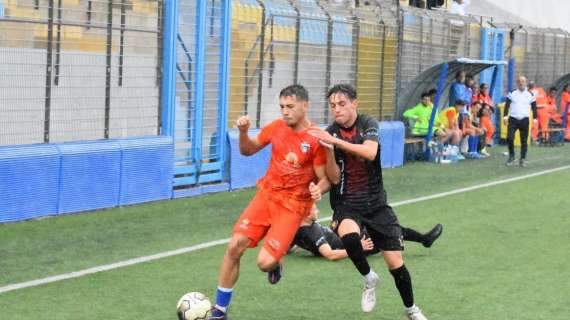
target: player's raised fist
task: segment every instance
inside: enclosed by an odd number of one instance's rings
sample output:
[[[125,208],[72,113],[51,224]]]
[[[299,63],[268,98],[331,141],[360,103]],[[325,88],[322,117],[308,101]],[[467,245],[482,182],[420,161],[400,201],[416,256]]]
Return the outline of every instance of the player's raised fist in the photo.
[[[236,126],[239,130],[241,132],[247,132],[251,124],[251,122],[249,118],[249,116],[245,115],[240,117],[236,120]]]
[[[312,199],[316,201],[320,201],[322,196],[322,192],[320,188],[313,182],[312,181],[309,185],[309,189],[311,196]]]

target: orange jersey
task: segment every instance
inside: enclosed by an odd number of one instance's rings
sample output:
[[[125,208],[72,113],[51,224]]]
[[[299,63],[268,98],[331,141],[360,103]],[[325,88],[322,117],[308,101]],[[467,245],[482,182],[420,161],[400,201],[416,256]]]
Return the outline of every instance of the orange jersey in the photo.
[[[530,90],[533,95],[535,96],[536,102],[537,107],[540,108],[546,106],[547,103],[546,98],[546,94],[543,88],[541,87],[536,87]]]
[[[306,207],[310,208],[313,202],[310,195],[309,188],[310,181],[317,183],[318,179],[314,170],[313,166],[326,165],[326,154],[316,138],[308,134],[306,129],[296,133],[281,119],[272,122],[263,128],[258,136],[259,141],[263,146],[272,143],[272,154],[266,175],[258,181],[257,185],[260,190],[267,192],[268,196],[282,205],[304,215]]]
[[[493,101],[489,95],[485,95],[481,93],[477,96],[476,97],[476,101],[480,101],[481,103],[485,103],[490,106],[493,107],[494,105]],[[473,102],[475,102],[474,100]]]
[[[563,92],[561,97],[560,112],[563,115],[566,109],[567,104],[570,102],[570,93],[566,92]],[[568,109],[568,113],[570,113],[570,106]]]

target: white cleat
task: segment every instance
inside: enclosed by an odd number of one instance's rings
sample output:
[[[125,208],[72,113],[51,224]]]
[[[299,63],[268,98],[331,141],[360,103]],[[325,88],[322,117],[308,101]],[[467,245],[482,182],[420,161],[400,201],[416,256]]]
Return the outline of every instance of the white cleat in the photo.
[[[376,302],[376,288],[379,281],[379,278],[375,273],[373,281],[365,281],[365,285],[362,294],[361,305],[363,312],[367,313],[372,311],[374,309]]]
[[[423,314],[419,307],[415,306],[409,307],[411,308],[406,309],[406,313],[407,319],[412,320],[428,320]]]

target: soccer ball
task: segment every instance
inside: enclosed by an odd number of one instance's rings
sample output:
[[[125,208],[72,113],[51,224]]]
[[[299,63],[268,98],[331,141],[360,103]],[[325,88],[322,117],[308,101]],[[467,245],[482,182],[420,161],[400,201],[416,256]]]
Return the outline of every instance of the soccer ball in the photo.
[[[197,292],[192,292],[186,294],[181,297],[177,304],[177,314],[179,320],[204,320],[209,317],[212,306],[210,301],[203,293]]]

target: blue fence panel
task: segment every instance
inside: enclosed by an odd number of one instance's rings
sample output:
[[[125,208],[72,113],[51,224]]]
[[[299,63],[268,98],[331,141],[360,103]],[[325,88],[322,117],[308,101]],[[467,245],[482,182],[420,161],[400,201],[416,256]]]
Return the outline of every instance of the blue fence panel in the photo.
[[[237,189],[255,186],[258,179],[265,175],[268,167],[271,155],[271,146],[269,145],[254,155],[250,156],[244,156],[240,154],[239,149],[238,131],[231,131],[228,133],[228,137],[230,148],[230,189]],[[252,130],[249,132],[250,136],[254,136],[258,134],[259,130]]]
[[[227,117],[227,98],[229,75],[229,50],[231,30],[231,1],[202,1],[180,0],[177,52],[177,62],[178,67],[173,132],[175,144],[174,185],[177,189],[194,188],[201,184],[221,182],[225,179],[226,151],[225,144]]]
[[[404,162],[404,157],[405,135],[405,127],[403,122],[399,121],[393,121],[392,124],[393,133],[392,150],[392,167],[399,167],[403,166]]]
[[[57,214],[60,164],[59,152],[55,146],[49,145],[36,145],[32,146],[0,147],[0,223],[23,220],[43,216]]]
[[[379,122],[379,129],[380,141],[381,155],[380,160],[382,168],[388,168],[392,167],[392,163],[393,155],[392,156],[393,148],[393,132],[394,130],[391,122],[385,121],[381,121],[383,122]]]
[[[121,157],[121,145],[116,141],[101,141],[97,142],[63,144],[58,146],[61,156],[61,177],[59,197],[59,213],[67,213],[112,207],[118,205],[120,187]]]
[[[168,137],[156,137],[143,139],[121,140],[122,156],[122,163],[120,193],[120,205],[124,205],[172,198],[173,160],[173,146],[172,139]]]
[[[481,28],[481,48],[480,57],[482,60],[499,61],[504,60],[504,40],[505,34],[503,30],[491,28]],[[491,94],[495,103],[499,103],[503,94],[503,85],[504,65],[499,65],[494,68],[498,68],[496,83],[494,90]],[[490,85],[492,80],[494,69],[490,68],[480,73],[480,83],[486,83]]]

